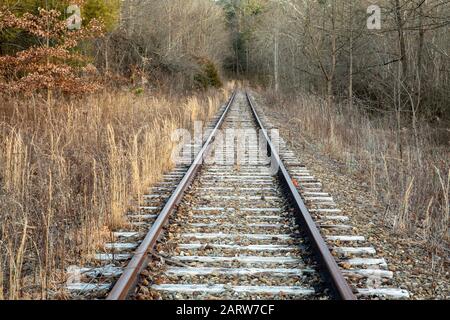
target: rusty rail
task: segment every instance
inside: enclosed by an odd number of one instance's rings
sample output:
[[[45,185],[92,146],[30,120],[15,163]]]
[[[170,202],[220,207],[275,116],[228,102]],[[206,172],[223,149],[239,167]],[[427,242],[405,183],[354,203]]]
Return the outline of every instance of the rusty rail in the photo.
[[[221,126],[236,95],[235,91],[230,98],[222,115],[217,122],[213,130],[204,144],[201,150],[191,165],[183,178],[163,208],[158,217],[142,242],[135,252],[133,257],[128,264],[121,276],[113,287],[106,300],[122,300],[127,299],[139,279],[139,275],[146,266],[150,260],[149,254],[153,249],[158,239],[162,233],[164,226],[172,213],[181,200],[186,190],[191,184],[202,165],[204,157],[210,149],[218,130]]]
[[[287,193],[293,205],[298,217],[302,221],[302,226],[316,250],[315,251],[317,257],[322,267],[322,271],[333,289],[336,298],[343,300],[357,300],[348,283],[345,279],[334,258],[328,248],[308,210],[303,201],[288,172],[270,139],[266,129],[264,127],[256,111],[255,107],[249,94],[246,92],[247,100],[251,108],[255,119],[258,125],[261,129],[267,142],[272,162],[272,166],[275,164],[278,168],[278,176],[286,188]]]

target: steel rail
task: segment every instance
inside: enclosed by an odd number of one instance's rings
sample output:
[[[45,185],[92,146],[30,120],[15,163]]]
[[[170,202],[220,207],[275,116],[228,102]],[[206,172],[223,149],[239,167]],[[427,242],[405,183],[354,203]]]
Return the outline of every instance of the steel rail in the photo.
[[[124,300],[128,298],[132,290],[138,282],[140,274],[150,260],[149,254],[153,249],[158,239],[162,233],[164,227],[169,218],[181,200],[186,190],[191,184],[202,165],[204,159],[211,147],[211,144],[214,140],[218,130],[221,126],[233,102],[236,95],[236,90],[231,96],[222,115],[217,122],[213,130],[204,144],[201,150],[198,154],[181,181],[170,197],[158,216],[156,220],[140,245],[134,253],[133,257],[118,280],[113,287],[106,299],[109,300]]]
[[[272,167],[274,163],[278,168],[278,175],[283,183],[286,187],[288,195],[291,200],[298,217],[301,221],[302,225],[314,247],[316,255],[322,267],[322,269],[334,292],[336,298],[343,300],[356,300],[356,296],[353,294],[352,290],[343,275],[323,238],[302,199],[289,174],[272,142],[257,113],[256,109],[248,92],[246,92],[246,97],[258,125],[262,131],[267,142],[271,157]]]

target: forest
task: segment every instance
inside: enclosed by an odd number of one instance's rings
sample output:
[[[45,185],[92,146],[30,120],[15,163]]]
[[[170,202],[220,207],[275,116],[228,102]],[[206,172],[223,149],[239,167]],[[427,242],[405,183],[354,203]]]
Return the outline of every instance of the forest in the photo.
[[[387,224],[394,234],[426,244],[433,255],[448,256],[450,168],[450,1],[443,0],[60,0],[0,0],[0,299],[31,299],[66,298],[61,288],[67,267],[79,261],[87,260],[111,230],[125,224],[124,213],[138,205],[135,200],[170,167],[171,142],[169,133],[180,127],[192,129],[194,120],[209,120],[232,91],[234,84],[249,86],[269,104],[271,112],[287,115],[290,120],[285,126],[297,131],[300,137],[345,166],[345,172],[358,175],[367,182],[368,190],[382,204]]]

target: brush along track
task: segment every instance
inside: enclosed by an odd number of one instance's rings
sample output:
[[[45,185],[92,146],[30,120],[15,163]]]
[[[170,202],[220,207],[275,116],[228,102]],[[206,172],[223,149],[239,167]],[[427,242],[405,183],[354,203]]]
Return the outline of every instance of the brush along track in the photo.
[[[200,165],[180,166],[166,176],[164,181],[149,194],[144,197],[146,202],[138,214],[130,214],[131,228],[114,233],[113,243],[105,245],[105,252],[97,255],[100,266],[81,269],[83,281],[70,284],[69,289],[79,297],[103,297],[111,287],[116,278],[121,277],[109,295],[109,299],[124,299],[130,294],[140,299],[203,299],[214,298],[229,299],[291,298],[314,299],[340,298],[349,299],[354,298],[337,265],[319,234],[297,191],[292,197],[294,187],[291,181],[286,182],[287,172],[283,165],[277,176],[271,176],[270,165],[250,156],[259,146],[251,144],[240,150],[216,149],[216,154],[234,157],[238,154],[247,158],[240,165],[204,164],[199,173]],[[217,119],[217,127],[240,129],[256,128],[261,122],[253,112],[254,108],[244,94],[239,93],[222,111]],[[291,155],[282,142],[283,156],[303,186],[312,186],[304,196],[304,201],[315,201],[313,212],[335,213],[331,200],[317,189],[318,184]],[[326,236],[327,244],[335,251],[344,254],[371,254],[372,249],[364,247],[340,247],[341,242],[357,243],[361,238],[344,234]],[[348,230],[348,226],[344,224],[330,224],[329,221],[341,221],[338,215],[330,215],[330,219],[321,215],[317,223],[322,230]],[[395,289],[374,290],[356,285],[354,290],[358,295],[385,296],[399,291]],[[357,268],[348,268],[342,272],[348,277],[366,278],[374,276],[374,271]],[[155,246],[157,235],[160,239],[151,261],[146,254]],[[149,267],[143,271],[136,293],[134,285],[149,260]],[[361,262],[354,259],[343,263],[358,266]],[[189,191],[182,198],[183,192],[197,174]],[[166,222],[170,222],[164,233],[159,234]],[[383,278],[383,272],[375,271],[375,276]],[[285,196],[287,188],[291,192],[289,201]],[[172,211],[181,199],[178,209],[171,215]],[[207,140],[204,147],[209,145],[212,140]],[[151,227],[150,233],[144,234]]]

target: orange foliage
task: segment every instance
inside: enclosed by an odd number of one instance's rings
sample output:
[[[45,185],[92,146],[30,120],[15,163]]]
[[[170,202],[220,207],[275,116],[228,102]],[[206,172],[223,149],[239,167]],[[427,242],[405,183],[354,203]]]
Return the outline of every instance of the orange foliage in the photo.
[[[7,29],[23,31],[35,37],[39,44],[20,51],[14,55],[0,56],[0,93],[7,94],[21,93],[28,94],[41,90],[56,91],[67,93],[78,93],[91,92],[100,88],[99,83],[92,77],[96,71],[95,67],[87,63],[87,58],[76,52],[75,48],[80,41],[100,37],[103,33],[103,24],[96,20],[90,21],[88,25],[78,30],[69,30],[66,21],[60,18],[60,11],[39,9],[39,15],[26,13],[19,18],[7,9],[3,9],[0,13],[0,31]]]

